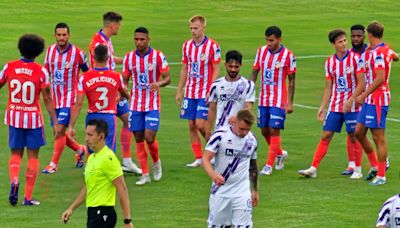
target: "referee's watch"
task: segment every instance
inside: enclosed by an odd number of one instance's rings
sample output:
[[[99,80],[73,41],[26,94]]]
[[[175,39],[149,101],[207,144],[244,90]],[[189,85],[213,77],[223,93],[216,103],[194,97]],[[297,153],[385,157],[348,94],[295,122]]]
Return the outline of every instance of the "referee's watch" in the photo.
[[[133,221],[132,220],[131,218],[127,218],[125,219],[124,220],[124,224],[129,224]]]

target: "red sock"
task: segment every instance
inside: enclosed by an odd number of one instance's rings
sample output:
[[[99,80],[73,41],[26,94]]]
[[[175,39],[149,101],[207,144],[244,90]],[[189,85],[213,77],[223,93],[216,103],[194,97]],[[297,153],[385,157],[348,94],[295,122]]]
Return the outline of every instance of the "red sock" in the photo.
[[[385,177],[386,171],[386,161],[382,162],[379,161],[378,163],[378,167],[377,176],[381,177]]]
[[[264,137],[268,144],[269,146],[271,142],[271,136],[266,136]],[[277,154],[279,156],[283,155],[282,154],[282,150],[281,147]]]
[[[52,162],[57,165],[59,161],[64,148],[66,144],[66,136],[60,136],[54,140],[54,150],[51,161]]]
[[[9,160],[9,172],[10,182],[13,183],[18,183],[19,177],[20,166],[22,158],[19,154],[13,153],[12,153]]]
[[[148,169],[147,158],[147,154],[145,149],[145,145],[144,142],[140,142],[142,143],[136,143],[136,151],[140,167],[142,170],[142,174],[147,174],[149,173]]]
[[[319,143],[315,152],[312,164],[315,168],[319,168],[318,167],[321,161],[326,154],[328,150],[328,148],[330,141],[322,139],[321,139]]]
[[[192,148],[195,158],[198,159],[202,158],[202,148],[201,144],[197,143],[193,143],[192,146]]]
[[[351,162],[355,162],[355,152],[354,143],[352,143],[351,138],[348,134],[347,139],[347,149],[348,161]]]
[[[355,162],[356,166],[361,166],[362,164],[362,153],[363,149],[361,145],[358,141],[357,139],[356,141],[353,145],[354,152],[355,156]]]
[[[159,160],[159,148],[158,141],[156,140],[151,144],[147,144],[148,149],[152,158],[153,163],[158,162]]]
[[[377,167],[378,165],[378,161],[376,153],[373,151],[369,152],[371,153],[366,153],[368,159],[371,166],[372,167]]]
[[[33,158],[28,160],[28,167],[26,173],[26,180],[25,193],[25,197],[27,200],[31,200],[32,199],[32,195],[38,172],[38,167],[39,163],[37,158]]]
[[[280,141],[280,136],[274,136],[272,137],[271,138],[269,152],[268,156],[267,165],[270,165],[272,168],[272,166],[274,163],[276,157],[279,152],[280,150],[281,152]]]
[[[131,131],[127,127],[123,127],[121,131],[120,136],[122,152],[122,157],[125,158],[131,158],[131,147],[132,135],[133,135]]]
[[[77,151],[81,149],[80,146],[82,146],[78,143],[72,138],[70,136],[67,132],[66,135],[66,145],[76,152]]]

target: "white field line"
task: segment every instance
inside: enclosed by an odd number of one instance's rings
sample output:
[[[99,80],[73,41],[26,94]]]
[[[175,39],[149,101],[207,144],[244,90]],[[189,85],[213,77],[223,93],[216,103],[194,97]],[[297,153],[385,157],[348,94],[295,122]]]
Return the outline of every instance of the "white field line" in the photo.
[[[317,110],[320,108],[318,107],[312,106],[300,104],[296,104],[295,102],[294,106],[297,107],[307,109],[313,110]],[[400,120],[398,119],[391,118],[387,118],[388,121],[396,122],[400,122]],[[175,89],[177,89],[177,86],[172,86],[168,85],[170,86],[166,86],[166,88]]]

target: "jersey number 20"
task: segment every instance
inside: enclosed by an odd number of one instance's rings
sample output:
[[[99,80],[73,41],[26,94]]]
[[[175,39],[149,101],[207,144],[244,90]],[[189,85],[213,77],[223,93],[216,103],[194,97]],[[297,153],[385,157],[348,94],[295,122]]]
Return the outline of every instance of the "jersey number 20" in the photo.
[[[21,101],[26,104],[30,105],[34,103],[35,99],[35,86],[33,82],[29,81],[27,81],[21,84],[20,80],[14,79],[10,81],[10,88],[12,89],[11,94],[11,102],[16,103],[20,103]],[[21,96],[16,96],[21,92],[22,92]]]

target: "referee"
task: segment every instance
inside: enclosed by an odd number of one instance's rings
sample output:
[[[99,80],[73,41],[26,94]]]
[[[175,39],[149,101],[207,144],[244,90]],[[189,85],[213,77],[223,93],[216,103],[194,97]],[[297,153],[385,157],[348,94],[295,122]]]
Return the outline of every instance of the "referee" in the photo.
[[[84,172],[85,178],[85,184],[76,199],[62,215],[62,220],[66,223],[69,219],[75,209],[86,199],[87,215],[87,228],[115,227],[117,216],[114,209],[117,189],[120,198],[120,202],[123,213],[124,223],[124,227],[133,227],[130,215],[130,209],[128,191],[124,180],[121,166],[114,152],[105,145],[105,141],[108,131],[107,123],[103,120],[99,119],[93,119],[88,122],[86,130],[86,144],[95,152],[90,155]]]

